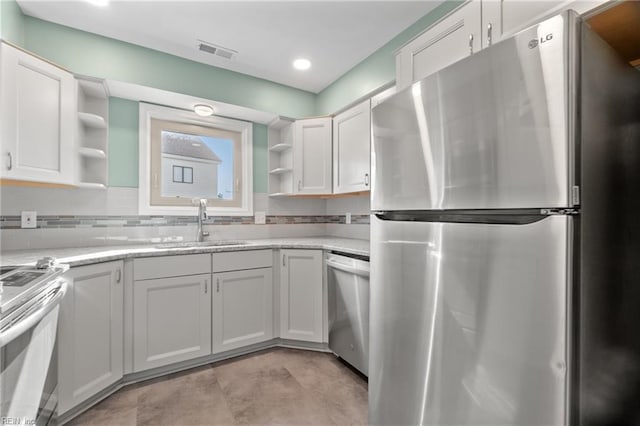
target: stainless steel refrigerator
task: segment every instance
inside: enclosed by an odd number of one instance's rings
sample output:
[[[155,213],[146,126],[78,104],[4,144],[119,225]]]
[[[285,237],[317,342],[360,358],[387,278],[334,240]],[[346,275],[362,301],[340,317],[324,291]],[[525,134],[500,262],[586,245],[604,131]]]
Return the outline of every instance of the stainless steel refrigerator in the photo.
[[[378,425],[520,425],[613,424],[640,422],[640,253],[640,73],[622,61],[574,12],[565,12],[437,72],[373,108],[369,422]]]

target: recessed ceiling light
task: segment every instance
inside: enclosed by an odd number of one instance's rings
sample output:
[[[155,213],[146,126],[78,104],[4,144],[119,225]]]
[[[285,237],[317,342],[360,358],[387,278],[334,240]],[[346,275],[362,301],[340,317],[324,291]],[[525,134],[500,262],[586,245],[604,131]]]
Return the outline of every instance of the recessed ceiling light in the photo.
[[[89,3],[95,6],[99,6],[103,7],[108,5],[109,4],[109,0],[85,0]]]
[[[213,107],[210,106],[205,104],[198,104],[194,106],[194,111],[197,115],[205,117],[207,116],[211,116],[212,115],[214,111]]]
[[[308,59],[301,58],[294,60],[293,67],[299,70],[306,70],[310,68],[311,67],[311,63]]]

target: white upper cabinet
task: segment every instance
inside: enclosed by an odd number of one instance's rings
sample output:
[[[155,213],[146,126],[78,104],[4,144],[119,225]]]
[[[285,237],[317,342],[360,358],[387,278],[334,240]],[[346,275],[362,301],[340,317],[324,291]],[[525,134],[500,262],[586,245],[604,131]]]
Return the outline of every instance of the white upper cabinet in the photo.
[[[322,117],[298,120],[294,123],[293,144],[294,159],[293,166],[293,193],[298,194],[331,194],[332,190],[332,121],[330,117]]]
[[[1,147],[0,177],[6,179],[71,185],[75,183],[76,152],[74,139],[76,122],[75,93],[75,81],[72,74],[60,68],[6,44],[2,43],[0,47],[1,62],[0,75],[0,126]]]
[[[605,2],[601,0],[470,0],[401,48],[396,55],[396,83],[399,90],[406,88],[411,84],[461,59],[546,18],[551,15],[571,8],[581,14]]]
[[[371,100],[367,100],[334,117],[333,122],[333,193],[348,193],[369,190],[370,178],[370,149],[371,127]]]
[[[579,0],[547,0],[543,1],[537,0],[482,0],[483,38],[483,48],[510,36],[554,14],[559,13],[567,9],[572,9],[579,13],[583,13],[606,2],[606,0],[589,1]]]
[[[396,83],[398,90],[402,90],[411,84],[481,49],[480,35],[481,31],[481,2],[478,0],[467,3],[417,37],[401,48],[396,57]]]

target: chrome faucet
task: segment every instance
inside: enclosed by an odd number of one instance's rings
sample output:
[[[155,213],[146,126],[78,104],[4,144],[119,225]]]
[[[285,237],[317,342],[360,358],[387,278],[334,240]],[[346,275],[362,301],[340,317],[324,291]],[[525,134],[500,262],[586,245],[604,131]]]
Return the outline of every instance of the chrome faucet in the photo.
[[[206,210],[207,202],[206,198],[197,200],[198,204],[197,232],[196,239],[197,242],[202,242],[205,237],[209,236],[209,232],[203,232],[203,220],[206,220],[207,216]]]

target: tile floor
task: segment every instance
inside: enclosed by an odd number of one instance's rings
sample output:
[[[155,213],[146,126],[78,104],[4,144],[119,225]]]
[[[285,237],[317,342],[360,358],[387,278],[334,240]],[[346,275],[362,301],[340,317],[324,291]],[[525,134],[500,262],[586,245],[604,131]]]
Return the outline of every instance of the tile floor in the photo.
[[[247,424],[256,425],[363,425],[367,423],[367,382],[345,366],[331,354],[300,350],[277,348],[201,367],[125,387],[67,424],[70,425],[154,425],[186,426]]]

